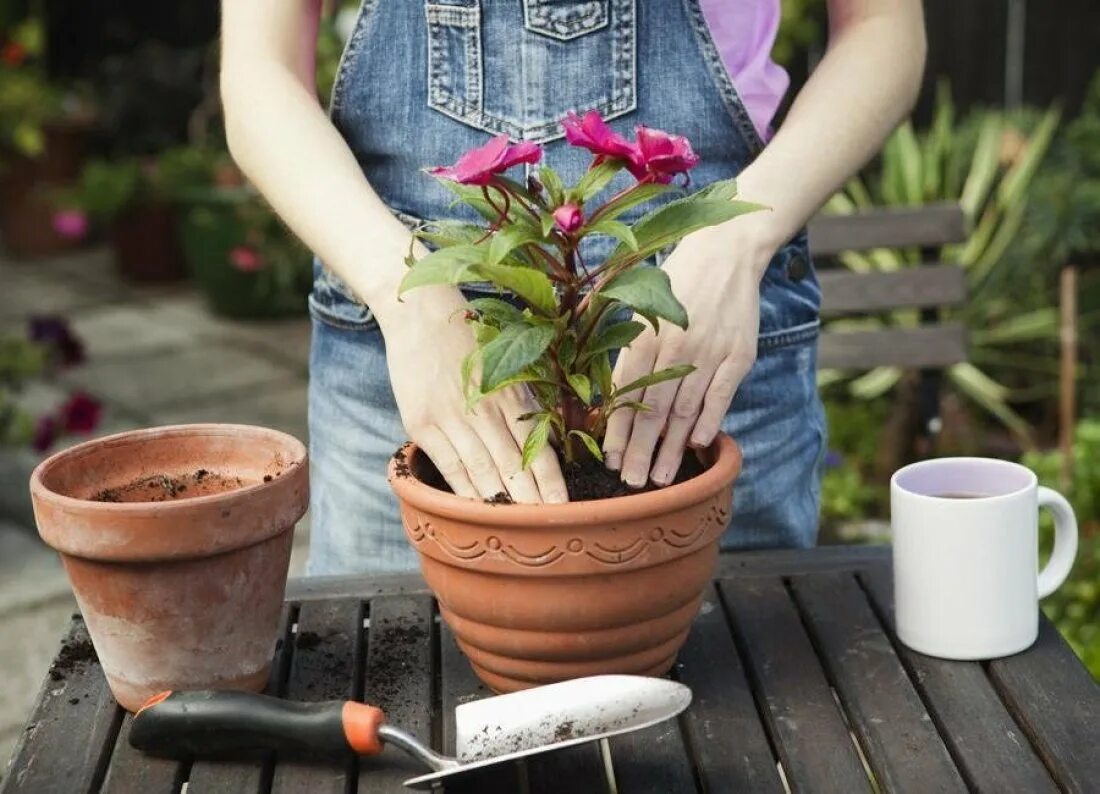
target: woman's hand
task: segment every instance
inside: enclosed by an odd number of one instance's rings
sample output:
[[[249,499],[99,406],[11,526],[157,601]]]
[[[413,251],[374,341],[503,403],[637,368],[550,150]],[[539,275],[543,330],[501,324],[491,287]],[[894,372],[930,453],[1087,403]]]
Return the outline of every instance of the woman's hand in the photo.
[[[462,388],[460,362],[476,347],[472,333],[463,320],[465,300],[453,287],[431,287],[410,291],[400,304],[376,312],[386,341],[387,359],[393,390],[407,434],[426,453],[457,495],[485,500],[505,491],[516,503],[568,502],[566,487],[555,454],[549,445],[535,458],[528,470],[522,470],[521,448],[534,423],[515,419],[537,408],[523,387],[508,388],[480,400],[468,410]]]
[[[752,230],[759,225],[752,215],[687,236],[664,263],[675,294],[687,310],[689,325],[685,331],[665,321],[656,335],[650,326],[619,356],[613,382],[623,384],[657,370],[683,364],[695,365],[696,370],[683,379],[663,382],[630,396],[650,407],[650,411],[619,410],[610,418],[604,444],[606,466],[621,471],[622,481],[638,489],[650,480],[661,487],[674,481],[686,446],[706,447],[714,440],[738,387],[755,361],[759,319],[759,281],[775,247],[759,242]]]

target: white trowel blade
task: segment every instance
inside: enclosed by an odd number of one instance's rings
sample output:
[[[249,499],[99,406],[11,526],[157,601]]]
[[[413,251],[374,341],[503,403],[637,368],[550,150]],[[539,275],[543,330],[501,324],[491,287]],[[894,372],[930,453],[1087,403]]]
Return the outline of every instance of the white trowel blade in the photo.
[[[456,750],[461,767],[412,779],[404,784],[416,788],[428,788],[443,778],[493,764],[647,727],[675,716],[685,709],[691,701],[691,692],[685,685],[666,680],[642,676],[606,675],[577,679],[466,703],[455,708]]]

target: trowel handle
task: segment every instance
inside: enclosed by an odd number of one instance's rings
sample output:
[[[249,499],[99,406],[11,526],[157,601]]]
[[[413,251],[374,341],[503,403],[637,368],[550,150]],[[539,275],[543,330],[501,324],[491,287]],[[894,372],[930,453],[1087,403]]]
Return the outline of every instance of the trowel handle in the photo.
[[[290,756],[337,757],[351,753],[375,756],[382,748],[379,730],[385,719],[380,708],[352,701],[294,702],[263,695],[233,691],[169,692],[158,693],[135,713],[128,740],[133,747],[151,754],[176,758],[231,757],[273,751]]]

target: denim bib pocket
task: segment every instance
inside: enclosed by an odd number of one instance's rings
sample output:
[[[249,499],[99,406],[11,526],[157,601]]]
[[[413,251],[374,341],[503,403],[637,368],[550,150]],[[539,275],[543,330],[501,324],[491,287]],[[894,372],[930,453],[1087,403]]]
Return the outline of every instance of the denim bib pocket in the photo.
[[[350,287],[332,271],[325,267],[315,257],[314,264],[314,284],[308,299],[308,306],[312,318],[327,325],[344,330],[357,331],[378,331],[378,324],[371,310],[362,302],[353,296]]]
[[[424,4],[427,24],[427,101],[430,108],[476,129],[521,140],[548,141],[563,137],[560,122],[569,111],[596,109],[608,120],[635,110],[637,101],[635,0],[520,0],[507,4],[494,0],[438,0]]]

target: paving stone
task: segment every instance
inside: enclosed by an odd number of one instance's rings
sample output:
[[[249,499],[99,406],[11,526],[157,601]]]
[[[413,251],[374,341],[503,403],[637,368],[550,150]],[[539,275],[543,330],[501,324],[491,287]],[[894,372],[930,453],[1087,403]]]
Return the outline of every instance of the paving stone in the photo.
[[[286,432],[304,442],[308,439],[307,416],[307,385],[300,378],[284,378],[279,381],[264,384],[260,387],[191,405],[179,404],[155,411],[153,417],[157,425],[203,422],[220,422],[259,425]]]
[[[9,261],[0,260],[0,316],[8,327],[24,321],[29,314],[68,314],[80,309],[121,300],[125,294],[123,290],[110,285],[75,279],[53,271],[49,263],[41,262],[13,264]]]
[[[228,346],[201,343],[192,348],[121,358],[115,357],[89,361],[84,365],[65,374],[62,379],[68,384],[81,387],[100,398],[137,415],[150,415],[160,408],[171,406],[193,406],[233,392],[263,394],[262,387],[285,380],[292,372],[287,368],[251,352]]]
[[[88,358],[94,361],[104,357],[141,354],[164,349],[179,349],[199,343],[201,336],[196,330],[177,322],[174,316],[168,315],[156,305],[122,304],[98,308],[84,312],[72,319],[73,330],[84,343]]]
[[[34,530],[10,521],[0,520],[0,617],[32,609],[37,605],[69,594],[70,587],[58,555],[41,540]]]

